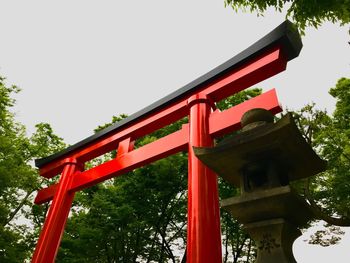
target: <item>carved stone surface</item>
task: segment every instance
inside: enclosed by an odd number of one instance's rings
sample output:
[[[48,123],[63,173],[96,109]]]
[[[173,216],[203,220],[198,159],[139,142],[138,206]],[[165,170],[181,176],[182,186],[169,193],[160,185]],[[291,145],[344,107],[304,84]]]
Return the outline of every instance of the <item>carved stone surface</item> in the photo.
[[[256,263],[296,263],[292,250],[292,246],[295,239],[301,235],[300,231],[296,226],[281,218],[267,220],[244,225],[245,229],[251,236],[255,241],[257,246],[258,252]]]
[[[243,127],[241,132],[223,141],[211,148],[194,148],[195,153],[198,158],[228,182],[241,188],[241,196],[229,198],[221,201],[221,206],[228,211],[240,222],[255,241],[258,249],[257,263],[296,263],[292,251],[292,246],[295,239],[302,234],[298,228],[307,224],[314,216],[307,202],[289,187],[290,181],[306,178],[325,170],[326,162],[320,159],[303,138],[298,129],[291,114],[288,114],[274,124],[272,114],[263,109],[254,109],[245,113],[240,121]]]
[[[221,207],[230,212],[241,224],[245,224],[265,220],[276,218],[287,218],[289,222],[299,226],[304,226],[309,221],[314,218],[314,216],[305,200],[299,196],[292,190],[290,186],[283,186],[249,193],[245,193],[240,196],[229,198],[221,201]]]
[[[326,162],[320,159],[310,146],[303,138],[295,124],[291,114],[287,114],[281,119],[275,123],[265,122],[266,124],[244,131],[221,142],[214,147],[209,148],[199,147],[194,147],[195,154],[199,159],[229,183],[239,187],[241,186],[241,169],[253,163],[262,163],[269,160],[275,163],[284,173],[288,177],[288,181],[296,180],[309,177],[326,169]],[[247,125],[252,125],[255,123],[250,123]]]
[[[221,201],[221,207],[228,211],[240,222],[255,241],[258,249],[257,263],[292,263],[296,262],[292,252],[292,246],[295,239],[302,234],[298,228],[304,225],[309,221],[314,218],[314,216],[305,200],[300,197],[292,190],[290,186],[285,186],[256,191],[248,193],[244,193],[240,196],[229,198]]]
[[[274,115],[270,112],[264,109],[259,108],[255,108],[245,113],[242,117],[241,122],[241,126],[243,127],[242,131],[245,131],[253,129],[265,124],[274,122]]]

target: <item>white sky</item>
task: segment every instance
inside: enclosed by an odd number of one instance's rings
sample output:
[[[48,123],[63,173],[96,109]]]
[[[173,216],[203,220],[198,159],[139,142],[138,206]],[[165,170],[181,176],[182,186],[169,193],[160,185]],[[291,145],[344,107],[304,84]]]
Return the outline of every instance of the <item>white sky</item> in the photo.
[[[36,123],[47,122],[51,124],[57,134],[64,138],[67,143],[73,144],[91,135],[94,129],[99,125],[110,121],[112,116],[122,113],[132,114],[181,87],[232,57],[269,32],[284,20],[284,15],[275,13],[272,9],[265,17],[257,17],[253,14],[234,13],[230,8],[224,8],[223,0],[215,1],[211,0],[173,1],[158,0],[138,1],[70,1],[66,0],[56,1],[10,1],[0,0],[0,75],[7,77],[7,84],[16,84],[24,90],[19,94],[16,110],[18,120],[27,126],[28,132],[32,132]],[[314,100],[320,108],[326,108],[331,112],[334,108],[334,101],[327,92],[341,76],[349,77],[350,57],[348,27],[339,27],[328,23],[317,30],[309,28],[303,38],[304,47],[299,57],[290,62],[285,72],[257,85],[265,89],[276,88],[281,103],[289,108],[297,109]],[[344,259],[335,262],[346,262],[344,254],[335,251],[332,257],[340,256]],[[300,251],[314,251],[303,244]],[[315,252],[311,258],[315,259],[322,254]],[[310,259],[305,261],[299,258],[298,262],[311,262]]]

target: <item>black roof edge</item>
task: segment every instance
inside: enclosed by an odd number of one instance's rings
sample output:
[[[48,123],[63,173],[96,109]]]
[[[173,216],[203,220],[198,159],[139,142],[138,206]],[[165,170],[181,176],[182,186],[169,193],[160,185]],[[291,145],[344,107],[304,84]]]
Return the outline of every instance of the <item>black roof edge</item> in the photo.
[[[205,74],[165,97],[159,100],[147,107],[133,114],[119,122],[100,131],[75,144],[70,146],[63,150],[47,157],[35,160],[35,165],[40,168],[51,162],[68,155],[72,152],[102,138],[107,136],[111,133],[116,131],[150,114],[168,104],[175,101],[188,94],[193,92],[205,84],[224,74],[233,68],[238,66],[272,46],[277,44],[281,45],[283,53],[287,57],[288,61],[298,56],[302,48],[302,44],[300,36],[294,24],[287,20],[286,20],[273,30],[262,38],[237,55]]]

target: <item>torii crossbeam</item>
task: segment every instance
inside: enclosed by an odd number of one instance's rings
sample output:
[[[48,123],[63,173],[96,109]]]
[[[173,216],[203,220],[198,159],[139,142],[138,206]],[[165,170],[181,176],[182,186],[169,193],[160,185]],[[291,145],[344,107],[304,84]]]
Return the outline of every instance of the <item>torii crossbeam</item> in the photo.
[[[221,263],[221,238],[217,180],[217,176],[197,159],[192,150],[192,146],[212,146],[214,139],[239,128],[242,114],[252,108],[264,108],[276,114],[281,111],[275,90],[271,90],[261,95],[222,112],[215,109],[215,103],[285,70],[288,61],[298,56],[302,46],[299,34],[289,21],[285,21],[267,35],[245,50],[218,67],[173,93],[125,119],[66,149],[53,155],[35,161],[41,176],[48,178],[61,174],[58,183],[39,191],[35,200],[36,204],[52,201],[32,259],[36,263],[47,263],[54,262],[75,192],[94,185],[103,181],[126,173],[132,170],[181,151],[188,151],[188,203],[187,263]],[[137,149],[133,149],[133,142],[137,139],[174,122],[188,115],[190,122],[177,131]],[[103,154],[118,149],[116,158],[88,170],[84,170],[84,163]]]

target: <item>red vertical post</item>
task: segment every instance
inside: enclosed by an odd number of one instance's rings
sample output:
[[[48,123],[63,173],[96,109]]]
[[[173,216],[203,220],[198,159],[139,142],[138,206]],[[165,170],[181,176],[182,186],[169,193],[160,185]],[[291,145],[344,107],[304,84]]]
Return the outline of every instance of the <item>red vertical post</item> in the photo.
[[[32,258],[32,263],[50,263],[54,262],[60,243],[63,234],[64,228],[74,197],[75,192],[68,192],[74,174],[80,170],[80,166],[74,158],[67,158],[65,161],[65,165],[62,173],[60,179],[57,191],[56,191],[42,230]]]
[[[217,175],[208,168],[194,155],[192,146],[213,146],[213,140],[209,133],[209,117],[212,110],[211,104],[208,98],[204,95],[199,94],[192,97],[187,101],[190,108],[189,122],[190,128],[188,158],[189,163],[188,172],[188,218],[187,241],[187,263],[218,263],[222,262],[221,251],[221,239],[220,220],[217,179]]]

